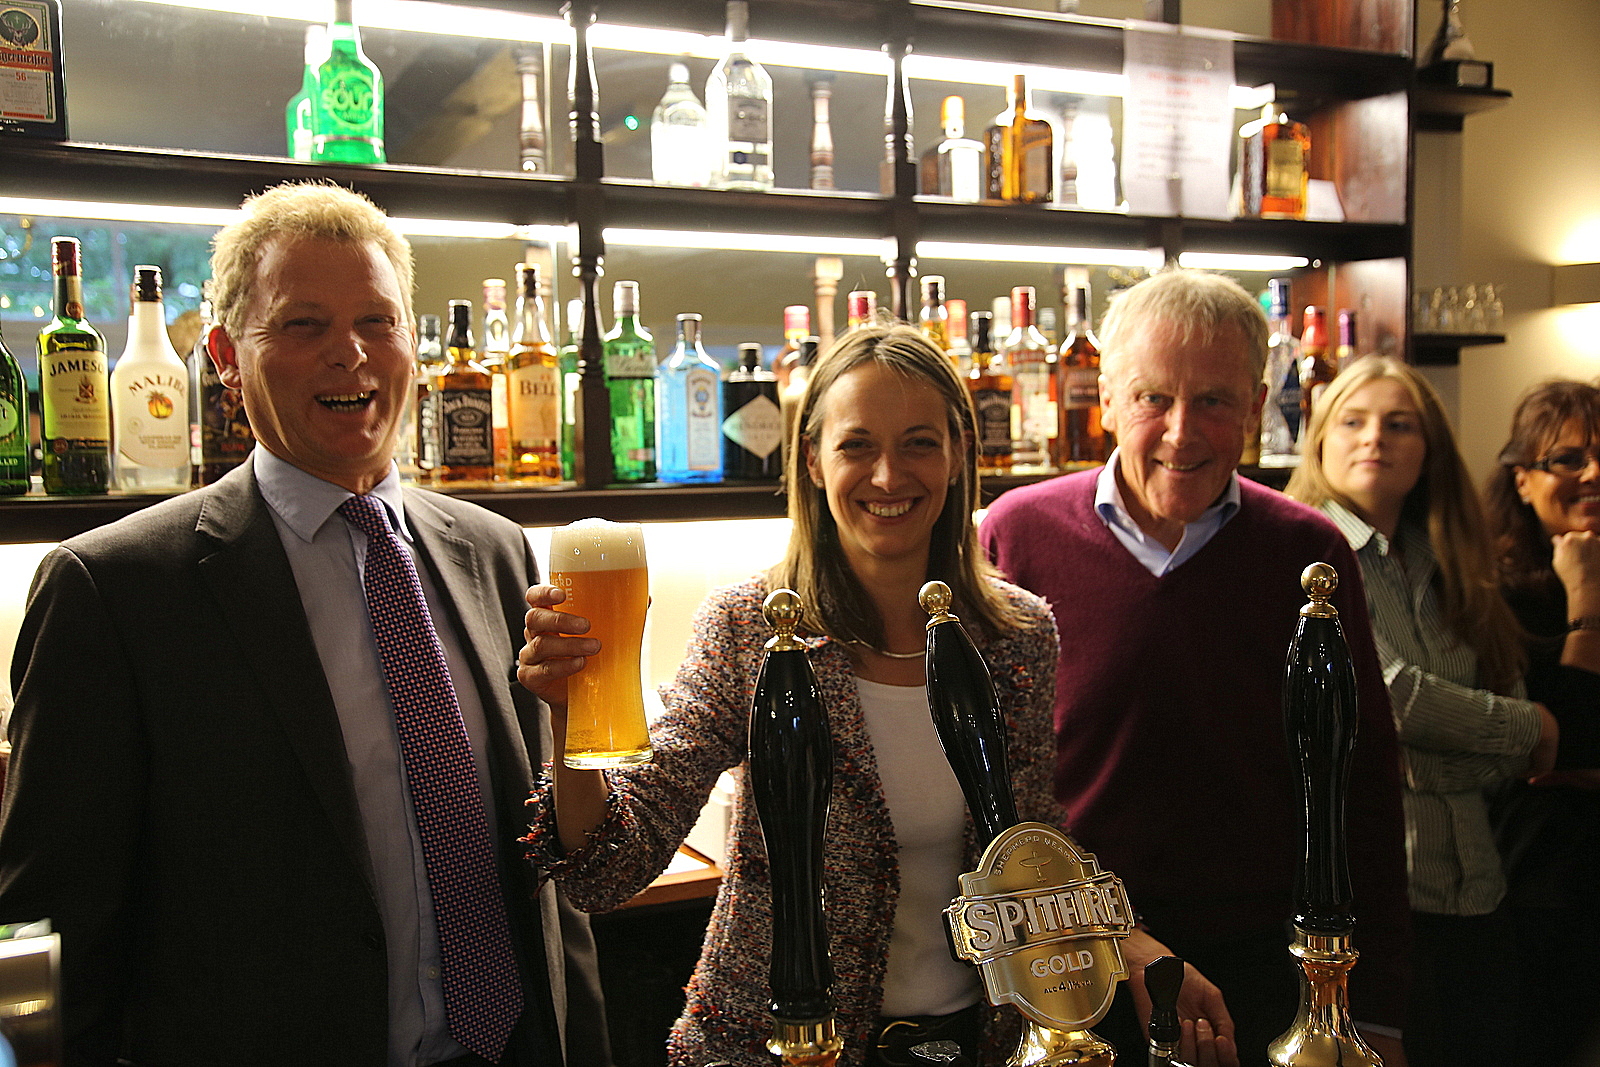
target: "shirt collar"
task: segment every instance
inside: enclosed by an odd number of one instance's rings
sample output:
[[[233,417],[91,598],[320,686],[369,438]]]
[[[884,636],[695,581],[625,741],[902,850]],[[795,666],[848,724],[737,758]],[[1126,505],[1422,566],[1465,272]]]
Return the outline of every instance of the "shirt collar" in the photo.
[[[343,502],[355,494],[342,487],[317,477],[297,467],[263,447],[253,449],[254,473],[264,499],[290,530],[303,541],[309,543]],[[386,477],[369,492],[386,505],[396,529],[408,540],[412,539],[405,519],[402,489],[397,468],[392,462]]]
[[[1435,560],[1426,531],[1415,523],[1402,521],[1393,539],[1388,537],[1354,513],[1351,509],[1331,497],[1320,508],[1346,539],[1353,551],[1360,553],[1370,544],[1379,555],[1387,557],[1398,545],[1410,558],[1430,564]]]
[[[1095,511],[1108,526],[1115,526],[1142,539],[1147,537],[1138,526],[1127,509],[1116,473],[1120,451],[1120,446],[1114,450],[1097,476],[1094,503]],[[1226,523],[1241,507],[1241,493],[1238,474],[1235,470],[1230,475],[1226,487],[1216,502],[1209,506],[1195,522],[1187,525],[1194,526],[1214,519],[1218,528]]]

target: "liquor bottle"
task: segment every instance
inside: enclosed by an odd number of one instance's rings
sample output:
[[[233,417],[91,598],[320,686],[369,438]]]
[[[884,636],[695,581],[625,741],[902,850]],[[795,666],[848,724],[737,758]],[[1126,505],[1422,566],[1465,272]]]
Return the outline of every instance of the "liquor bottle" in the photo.
[[[614,325],[604,338],[604,369],[609,392],[611,421],[610,436],[614,468],[614,479],[619,482],[651,481],[656,477],[654,381],[657,361],[652,337],[638,322],[639,306],[638,283],[621,280],[614,285]]]
[[[1058,457],[1056,453],[1059,429],[1056,354],[1034,325],[1035,291],[1030,285],[1012,288],[1011,330],[1002,348],[1013,377],[1013,407],[1016,413],[1013,446],[1013,466],[1045,470],[1057,465]]]
[[[1001,154],[1001,179],[1000,198],[1008,201],[1032,203],[1047,203],[1053,198],[1055,165],[1054,154],[1054,133],[1049,121],[1029,108],[1025,75],[1014,75],[1011,93],[1011,105],[1006,113],[1000,138]]]
[[[1041,306],[1036,309],[1035,316],[1035,324],[1041,335],[1053,350],[1058,348],[1059,344],[1058,322],[1057,309],[1052,306]]]
[[[440,317],[432,313],[419,316],[419,330],[413,386],[414,398],[414,451],[417,482],[425,484],[431,482],[439,464],[441,442],[440,437],[439,398],[434,389],[435,376],[444,364],[444,349]]]
[[[787,386],[803,342],[810,334],[810,308],[806,305],[792,305],[784,307],[783,316],[785,343],[771,363],[781,391]]]
[[[964,376],[971,367],[972,351],[968,335],[968,313],[966,301],[958,298],[946,298],[945,303],[950,343],[949,356],[958,373]]]
[[[721,187],[764,190],[774,185],[772,130],[773,82],[762,66],[745,54],[743,46],[748,36],[748,5],[746,0],[727,0],[728,53],[711,75],[706,88],[706,103],[716,160],[714,176]]]
[[[847,330],[852,330],[863,325],[869,325],[875,320],[877,308],[875,291],[858,290],[850,292],[847,297]]]
[[[781,474],[781,447],[784,427],[775,376],[761,367],[761,345],[754,343],[739,344],[739,366],[722,382],[722,406],[726,414],[722,424],[723,475],[730,480],[777,481]]]
[[[510,325],[506,307],[506,282],[500,278],[489,278],[483,280],[483,331],[481,363],[491,376],[495,479],[506,477],[510,454],[506,367],[510,346]]]
[[[28,492],[30,484],[31,442],[27,384],[19,362],[5,345],[4,338],[0,335],[0,496],[22,495]]]
[[[1338,373],[1328,345],[1324,308],[1309,305],[1304,309],[1300,365],[1301,405],[1301,432],[1302,438],[1315,404],[1322,393]]]
[[[820,348],[820,338],[812,334],[802,341],[787,382],[779,382],[779,403],[783,418],[783,444],[786,449],[790,446],[793,435],[793,425],[802,405],[813,364]]]
[[[564,338],[558,354],[558,366],[561,384],[561,461],[563,478],[569,480],[575,477],[576,422],[579,404],[580,368],[580,350],[584,320],[582,299],[575,298],[568,301],[566,308]]]
[[[1337,312],[1338,334],[1338,342],[1334,364],[1336,373],[1341,372],[1359,357],[1357,346],[1357,313],[1354,309],[1342,308]]]
[[[1260,451],[1262,459],[1272,466],[1276,461],[1296,455],[1301,422],[1300,345],[1290,326],[1291,282],[1286,278],[1275,278],[1268,281],[1268,317],[1270,328],[1266,373],[1267,395],[1263,409]]]
[[[832,75],[813,73],[807,74],[813,105],[813,118],[810,151],[810,188],[828,190],[835,189],[834,170],[835,151],[831,125],[831,101],[833,82]]]
[[[669,85],[654,112],[651,125],[651,155],[652,179],[656,184],[705,188],[711,184],[715,152],[710,135],[707,111],[689,84],[689,68],[684,62],[673,62],[669,69]]]
[[[190,451],[194,472],[193,483],[201,486],[215,483],[247,457],[254,444],[254,439],[240,391],[224,384],[209,356],[208,339],[212,325],[210,301],[201,301],[201,332],[188,358],[189,397],[191,430]]]
[[[131,288],[131,308],[126,347],[110,373],[113,440],[113,472],[116,488],[130,492],[181,492],[190,488],[192,475],[189,426],[188,369],[178,357],[167,335],[160,270],[156,266],[138,265]]]
[[[327,54],[327,28],[317,22],[306,26],[304,41],[304,63],[302,84],[298,92],[290,98],[285,109],[288,158],[303,162],[311,162],[313,146],[312,120],[313,100],[316,88],[316,75]]]
[[[983,198],[984,188],[983,161],[983,144],[964,135],[964,102],[961,96],[944,97],[941,109],[943,140],[923,154],[919,162],[919,186],[922,194],[949,197],[960,201],[976,202]]]
[[[516,323],[505,367],[509,448],[506,472],[508,480],[531,484],[550,484],[561,480],[560,443],[561,389],[558,354],[551,341],[546,323],[539,268],[533,264],[517,264]]]
[[[991,335],[997,349],[1003,347],[1004,342],[1009,335],[1012,327],[1011,314],[1011,297],[1008,295],[994,298],[991,303]]]
[[[74,495],[106,493],[110,471],[109,377],[102,335],[84,319],[79,241],[73,237],[52,238],[52,265],[54,288],[54,317],[37,338],[40,379],[44,490],[47,494]]]
[[[1066,462],[1083,463],[1104,463],[1109,453],[1107,435],[1102,425],[1099,392],[1100,349],[1091,327],[1088,286],[1075,286],[1068,304],[1068,334],[1060,347],[1058,360],[1059,392],[1062,399],[1060,437],[1061,458]]]
[[[385,162],[384,127],[384,93],[381,72],[362,52],[359,31],[353,20],[353,0],[334,0],[334,16],[327,29],[327,55],[317,69],[312,111],[312,161],[317,162],[379,164]]]
[[[930,274],[922,279],[922,302],[918,320],[919,330],[933,345],[948,355],[950,350],[949,329],[949,313],[944,301],[944,277]]]
[[[1014,382],[1003,354],[997,350],[992,340],[993,315],[989,312],[976,312],[971,315],[972,368],[968,378],[968,387],[975,407],[977,440],[975,445],[980,473],[1008,473],[1012,464],[1012,394]]]
[[[675,483],[715,482],[722,478],[722,422],[720,368],[701,346],[701,315],[684,314],[677,316],[678,332],[677,344],[672,354],[656,371],[657,420],[656,425],[658,480]]]
[[[495,473],[493,442],[492,375],[477,358],[472,333],[472,302],[452,299],[449,303],[449,323],[446,346],[446,361],[434,376],[432,393],[436,407],[440,445],[439,464],[433,476],[436,484],[486,483],[492,481]]]
[[[1240,128],[1240,181],[1243,214],[1250,217],[1304,219],[1307,205],[1310,140],[1308,128],[1271,105],[1266,105],[1259,118]]]

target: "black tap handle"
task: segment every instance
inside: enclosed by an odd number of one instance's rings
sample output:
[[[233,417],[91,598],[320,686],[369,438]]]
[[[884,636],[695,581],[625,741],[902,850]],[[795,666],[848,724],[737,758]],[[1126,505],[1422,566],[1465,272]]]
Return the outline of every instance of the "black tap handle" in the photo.
[[[950,592],[943,582],[928,582],[921,591],[921,604],[934,618],[928,623],[925,665],[929,708],[944,752],[962,790],[978,830],[980,848],[1019,821],[1007,759],[1004,723],[987,665],[957,618],[949,614]]]
[[[1143,974],[1145,987],[1152,1003],[1147,1037],[1152,1045],[1175,1046],[1181,1037],[1178,1002],[1184,978],[1184,960],[1174,956],[1160,956],[1146,965]]]
[[[770,977],[773,1016],[786,1020],[816,1020],[832,1015],[831,987],[833,980],[822,901],[823,842],[832,782],[832,743],[819,688],[803,645],[791,636],[799,615],[797,597],[785,589],[769,595],[766,608],[780,634],[769,642],[751,703],[749,772],[757,813],[761,823],[770,867],[773,923]],[[775,618],[775,612],[792,612],[792,617]]]
[[[1308,932],[1331,936],[1348,935],[1353,927],[1345,825],[1345,805],[1350,765],[1357,729],[1357,696],[1354,669],[1335,608],[1327,602],[1338,582],[1333,567],[1317,562],[1306,569],[1301,580],[1312,601],[1303,608],[1287,661],[1283,691],[1285,738],[1296,770],[1295,781],[1305,820],[1304,849],[1297,875],[1295,925]]]

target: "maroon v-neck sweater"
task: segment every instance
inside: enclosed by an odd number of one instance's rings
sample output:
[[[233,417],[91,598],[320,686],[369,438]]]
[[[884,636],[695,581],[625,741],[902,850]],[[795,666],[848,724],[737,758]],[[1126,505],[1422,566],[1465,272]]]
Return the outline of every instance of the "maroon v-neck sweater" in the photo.
[[[1164,577],[1156,578],[1135,559],[1093,511],[1096,472],[1088,471],[1009,491],[991,508],[980,530],[985,549],[1010,580],[1048,599],[1060,630],[1061,654],[1057,677],[1055,789],[1075,838],[1125,881],[1134,904],[1182,925],[1185,936],[1216,940],[1278,927],[1290,916],[1302,833],[1282,724],[1281,689],[1285,659],[1305,597],[1298,576],[1313,561],[1332,563],[1341,585],[1334,598],[1355,663],[1362,707],[1348,803],[1348,837],[1361,961],[1352,978],[1353,1008],[1361,1020],[1399,1026],[1408,925],[1398,753],[1388,699],[1372,641],[1358,565],[1338,530],[1316,512],[1252,482],[1241,481],[1241,508],[1200,552]]]

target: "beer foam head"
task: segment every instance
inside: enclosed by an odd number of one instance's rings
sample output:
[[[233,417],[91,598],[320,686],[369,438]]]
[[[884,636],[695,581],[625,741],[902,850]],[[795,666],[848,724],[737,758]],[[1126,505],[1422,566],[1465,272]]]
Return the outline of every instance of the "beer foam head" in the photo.
[[[636,523],[618,523],[596,518],[587,518],[553,530],[550,543],[550,572],[638,569],[647,565],[641,524]]]

